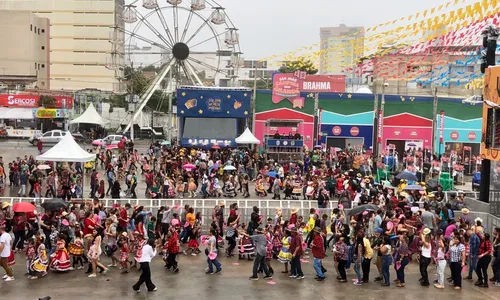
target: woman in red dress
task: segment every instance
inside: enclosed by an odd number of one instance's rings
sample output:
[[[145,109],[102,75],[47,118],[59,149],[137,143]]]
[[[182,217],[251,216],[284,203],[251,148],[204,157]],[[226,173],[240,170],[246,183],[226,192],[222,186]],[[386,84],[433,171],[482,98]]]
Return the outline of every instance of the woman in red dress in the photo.
[[[66,237],[64,234],[60,234],[57,236],[56,251],[51,256],[50,269],[53,270],[63,272],[68,271],[72,269],[71,266],[69,255],[65,247],[66,245],[65,241]]]

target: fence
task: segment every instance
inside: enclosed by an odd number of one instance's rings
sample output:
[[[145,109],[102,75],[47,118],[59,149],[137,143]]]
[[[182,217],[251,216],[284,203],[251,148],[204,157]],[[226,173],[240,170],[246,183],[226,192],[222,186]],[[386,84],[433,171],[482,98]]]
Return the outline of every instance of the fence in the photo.
[[[127,202],[134,206],[143,206],[147,209],[152,211],[155,215],[161,206],[167,206],[172,207],[178,204],[180,212],[185,205],[193,206],[197,212],[201,212],[205,226],[212,218],[212,213],[215,206],[221,202],[225,204],[227,213],[230,205],[234,203],[238,204],[239,210],[243,217],[244,222],[248,222],[254,206],[259,207],[259,212],[263,217],[265,221],[268,218],[274,218],[276,212],[276,208],[282,208],[282,213],[284,218],[288,218],[292,209],[298,209],[298,215],[302,215],[307,223],[311,208],[317,208],[317,201],[313,200],[283,200],[261,199],[231,199],[227,198],[211,199],[183,198],[184,199],[101,199],[105,207],[112,207],[116,205],[124,206]],[[489,229],[496,227],[500,227],[500,218],[494,216],[488,213],[488,211],[472,210],[470,214],[475,218],[479,217],[484,220],[484,225]],[[0,197],[0,202],[7,202],[12,205],[17,202],[23,202],[32,201],[34,198],[8,197]],[[320,212],[330,215],[332,211],[337,205],[338,201],[330,201],[327,208],[320,209]],[[466,200],[468,203],[473,201],[477,202],[478,193],[474,192],[470,192]],[[445,201],[450,200],[448,195],[455,192],[445,192]],[[461,215],[460,211],[455,212],[457,217]],[[41,199],[37,205],[38,205],[46,199]]]

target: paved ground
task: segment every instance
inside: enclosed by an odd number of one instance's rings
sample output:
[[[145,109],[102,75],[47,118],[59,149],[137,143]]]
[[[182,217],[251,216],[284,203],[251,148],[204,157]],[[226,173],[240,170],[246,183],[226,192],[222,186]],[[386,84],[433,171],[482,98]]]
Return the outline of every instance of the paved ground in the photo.
[[[159,291],[147,293],[144,286],[141,293],[135,293],[131,288],[140,274],[136,271],[123,275],[117,270],[112,270],[105,276],[100,275],[96,278],[87,278],[83,270],[77,270],[64,274],[51,273],[46,277],[35,281],[24,278],[25,269],[23,257],[19,256],[15,268],[16,280],[8,283],[0,282],[1,299],[18,299],[29,300],[50,295],[53,300],[66,299],[132,299],[214,299],[227,300],[274,299],[311,299],[360,300],[406,300],[419,299],[462,300],[480,300],[500,299],[500,288],[492,286],[488,289],[479,289],[470,282],[465,282],[462,291],[457,291],[448,285],[443,291],[432,287],[422,288],[417,281],[419,277],[417,265],[410,265],[407,275],[407,284],[405,288],[397,288],[394,284],[390,287],[383,287],[373,282],[359,286],[355,286],[349,282],[345,284],[336,283],[331,255],[325,260],[324,265],[328,270],[325,282],[318,282],[313,279],[315,273],[311,262],[302,264],[306,279],[302,280],[291,279],[280,273],[284,267],[276,261],[272,262],[276,273],[274,286],[263,280],[248,281],[251,270],[252,262],[222,258],[223,270],[222,275],[204,275],[205,264],[205,255],[199,257],[181,256],[179,264],[181,272],[174,275],[163,268],[163,263],[159,257],[154,258],[152,265],[153,282],[157,285]],[[376,269],[372,264],[371,279],[375,277]],[[353,270],[348,273],[348,279],[355,278]],[[395,271],[391,268],[391,280],[395,278]],[[108,258],[103,258],[105,264],[109,263]],[[429,268],[431,278],[434,272]]]

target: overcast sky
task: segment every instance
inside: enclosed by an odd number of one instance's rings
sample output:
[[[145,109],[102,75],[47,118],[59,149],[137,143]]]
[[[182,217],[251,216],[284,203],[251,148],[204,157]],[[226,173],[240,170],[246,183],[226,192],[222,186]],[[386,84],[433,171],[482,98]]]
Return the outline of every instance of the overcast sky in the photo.
[[[406,16],[447,3],[450,0],[420,0],[416,1],[404,0],[352,0],[348,1],[334,0],[218,0],[219,4],[226,7],[226,11],[236,27],[240,29],[240,45],[246,59],[259,59],[276,54],[284,53],[295,50],[297,48],[319,42],[319,27],[338,26],[342,22],[349,26],[362,26],[369,27]],[[466,2],[476,2],[470,0]]]

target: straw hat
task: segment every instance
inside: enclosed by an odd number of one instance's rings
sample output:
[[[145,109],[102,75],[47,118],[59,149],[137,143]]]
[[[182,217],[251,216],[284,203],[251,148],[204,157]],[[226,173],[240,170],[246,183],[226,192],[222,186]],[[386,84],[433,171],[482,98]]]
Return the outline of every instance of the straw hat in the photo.
[[[69,214],[65,211],[64,210],[61,214],[62,217],[63,215],[63,217],[68,215]]]
[[[428,228],[426,228],[423,230],[423,234],[426,235],[430,234],[431,232],[432,231]]]
[[[470,210],[467,208],[462,208],[461,210],[462,214],[469,214]]]
[[[10,206],[10,203],[6,202],[2,202],[1,207],[3,209],[5,209]]]
[[[126,232],[122,232],[122,234],[121,235],[125,237],[128,237],[128,233]]]
[[[358,173],[357,172],[356,177],[362,177],[362,174],[360,173]]]
[[[405,198],[409,197],[408,196],[408,193],[404,192],[401,192],[399,195]]]
[[[298,212],[298,208],[294,208],[291,210],[291,214],[296,214]]]
[[[224,201],[220,201],[219,204],[219,206],[225,206],[225,205]]]
[[[430,193],[426,196],[429,198],[435,198],[435,194],[434,193]]]

